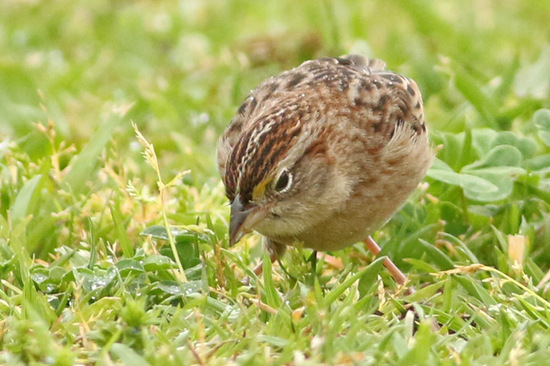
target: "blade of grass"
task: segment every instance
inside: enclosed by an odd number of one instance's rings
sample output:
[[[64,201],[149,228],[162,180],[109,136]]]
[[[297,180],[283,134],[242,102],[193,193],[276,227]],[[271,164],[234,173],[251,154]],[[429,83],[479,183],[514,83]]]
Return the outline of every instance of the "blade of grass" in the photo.
[[[99,161],[98,159],[107,144],[112,137],[115,130],[123,121],[126,114],[133,105],[127,105],[119,111],[111,113],[108,117],[101,125],[89,141],[82,150],[69,164],[70,170],[64,177],[61,184],[66,187],[76,196],[85,192],[88,187],[86,183],[89,180]]]
[[[42,175],[36,175],[24,184],[20,191],[17,195],[14,203],[11,209],[11,220],[15,223],[25,219],[28,214],[30,214],[29,209],[31,205],[32,199],[37,187],[42,179]]]
[[[449,270],[454,268],[454,264],[452,260],[444,253],[439,249],[433,245],[422,239],[419,239],[420,244],[422,245],[425,250],[426,254],[432,259],[432,261],[438,265],[440,269],[445,270]]]
[[[88,187],[86,183],[93,174],[98,162],[98,158],[111,138],[115,129],[119,126],[130,106],[128,106],[117,113],[112,111],[82,150],[69,164],[69,171],[59,185],[72,192],[75,196],[84,193]],[[28,250],[34,252],[40,243],[42,245],[39,255],[51,252],[51,247],[52,240],[42,240],[45,238],[51,238],[54,234],[56,219],[52,214],[54,212],[62,211],[64,207],[60,207],[56,199],[52,196],[44,201],[41,205],[41,216],[39,221],[33,223],[32,227],[28,230],[25,243]]]
[[[120,211],[120,200],[118,195],[116,195],[114,200],[114,204],[111,208],[111,213],[115,230],[124,256],[127,258],[130,258],[134,256],[134,249],[131,242],[127,232],[122,222],[122,215]]]
[[[276,309],[280,307],[281,303],[281,299],[279,297],[273,281],[272,270],[272,264],[268,251],[264,252],[262,266],[263,264],[263,287],[265,296],[265,300],[266,304]]]
[[[366,276],[370,279],[380,272],[381,267],[386,257],[384,256],[378,258],[371,263],[367,266],[355,274],[349,277],[344,281],[336,287],[329,293],[325,297],[325,304],[328,306],[332,304],[339,296],[355,282],[364,276]]]

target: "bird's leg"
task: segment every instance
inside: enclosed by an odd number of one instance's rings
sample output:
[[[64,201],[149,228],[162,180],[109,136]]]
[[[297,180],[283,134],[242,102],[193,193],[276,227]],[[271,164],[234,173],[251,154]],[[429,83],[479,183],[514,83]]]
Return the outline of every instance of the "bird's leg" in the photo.
[[[277,259],[282,257],[286,250],[286,245],[283,244],[264,237],[264,245],[268,250],[270,255],[270,259],[273,264]],[[263,261],[261,261],[259,265],[254,269],[254,273],[258,276],[262,275],[263,269]]]
[[[258,277],[262,275],[263,271],[263,259],[254,269],[253,271]],[[242,284],[247,286],[250,285],[250,276],[245,276],[241,281]],[[277,257],[276,253],[272,252],[270,252],[270,261],[273,263],[277,258]]]
[[[312,253],[310,256],[307,261],[311,262],[312,268],[312,273],[314,274],[316,273],[317,259],[317,253],[319,253],[315,250],[314,249]]]
[[[407,278],[391,260],[387,256],[383,263],[384,265],[398,284],[403,285],[407,280]],[[370,235],[364,242],[369,250],[376,256],[381,252],[381,249],[375,241],[374,241]]]
[[[277,254],[272,252],[270,255],[270,259],[272,263],[276,261],[278,262],[280,267],[287,276],[293,280],[296,280],[296,278],[288,272],[288,271],[285,267],[281,262],[278,255]],[[263,261],[261,261],[258,266],[254,268],[254,272],[257,276],[261,276],[263,272]],[[249,284],[250,280],[251,279],[247,276],[243,282],[245,284]]]
[[[263,272],[263,261],[261,261],[258,265],[258,266],[254,268],[254,273],[258,276],[260,276]],[[270,259],[272,263],[277,259],[277,255],[275,252],[271,251],[270,254]]]

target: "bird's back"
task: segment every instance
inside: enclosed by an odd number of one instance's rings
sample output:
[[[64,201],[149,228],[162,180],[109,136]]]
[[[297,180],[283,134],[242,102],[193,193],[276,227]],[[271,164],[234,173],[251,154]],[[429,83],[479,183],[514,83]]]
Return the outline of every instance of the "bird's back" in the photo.
[[[371,149],[382,148],[392,137],[398,124],[405,124],[413,134],[426,138],[426,133],[421,95],[415,83],[410,79],[385,69],[385,63],[377,59],[369,59],[359,55],[348,55],[340,58],[325,58],[307,61],[295,68],[265,80],[250,94],[239,108],[218,144],[218,167],[221,175],[225,182],[228,161],[234,148],[247,132],[251,135],[262,127],[261,123],[270,116],[285,113],[281,108],[291,109],[290,105],[295,104],[294,108],[307,108],[307,114],[316,113],[327,118],[346,118],[373,137],[366,148]],[[255,140],[251,139],[246,143],[251,144]],[[325,133],[331,133],[327,127]]]

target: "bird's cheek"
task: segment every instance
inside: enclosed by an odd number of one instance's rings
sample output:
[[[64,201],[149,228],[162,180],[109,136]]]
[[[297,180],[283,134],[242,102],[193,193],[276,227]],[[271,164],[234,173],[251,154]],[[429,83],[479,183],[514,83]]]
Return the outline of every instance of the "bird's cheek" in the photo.
[[[266,218],[269,219],[276,220],[281,218],[282,214],[279,209],[270,209],[268,214]]]
[[[271,202],[264,205],[263,209],[265,213],[261,220],[257,221],[254,229],[258,231],[259,228],[273,227],[277,222],[281,220],[282,216],[282,211],[275,205]]]

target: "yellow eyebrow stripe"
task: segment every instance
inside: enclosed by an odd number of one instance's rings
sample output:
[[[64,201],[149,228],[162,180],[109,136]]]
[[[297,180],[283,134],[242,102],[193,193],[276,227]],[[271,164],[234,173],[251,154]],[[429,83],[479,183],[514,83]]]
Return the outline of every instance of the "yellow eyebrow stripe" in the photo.
[[[266,188],[272,181],[272,179],[266,179],[262,181],[253,189],[252,196],[253,201],[256,201],[263,197],[265,193],[266,189]]]

